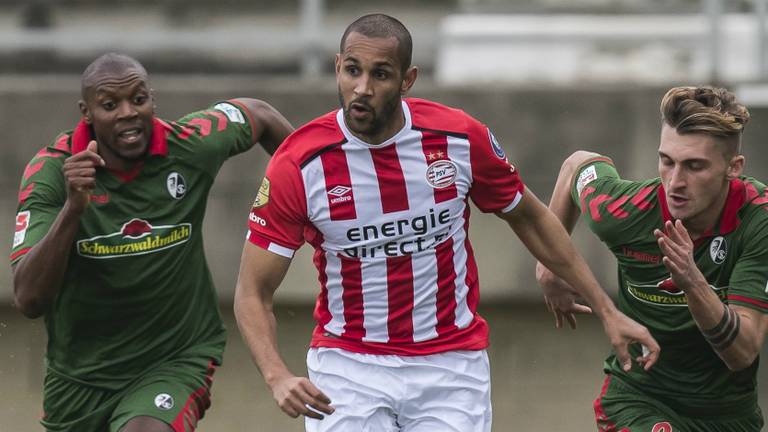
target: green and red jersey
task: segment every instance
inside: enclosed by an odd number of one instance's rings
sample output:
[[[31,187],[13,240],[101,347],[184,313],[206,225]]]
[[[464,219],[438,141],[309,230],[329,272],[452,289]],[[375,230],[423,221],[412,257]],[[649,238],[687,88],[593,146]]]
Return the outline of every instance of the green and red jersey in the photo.
[[[116,172],[98,167],[90,204],[82,215],[61,288],[45,318],[49,338],[46,356],[49,372],[71,380],[102,388],[117,389],[179,352],[209,357],[220,363],[225,341],[225,330],[218,310],[216,294],[204,254],[202,228],[208,193],[220,168],[226,159],[251,148],[253,125],[248,110],[232,99],[186,116],[175,122],[166,122],[156,118],[146,158],[132,172]],[[91,128],[81,121],[74,130],[61,134],[52,145],[41,150],[26,167],[21,184],[11,262],[16,263],[45,236],[65,202],[68,193],[61,167],[68,156],[84,150],[93,136]]]
[[[658,363],[648,372],[636,367],[628,373],[624,373],[613,355],[605,363],[606,371],[680,411],[691,415],[712,416],[754,411],[757,404],[756,377],[758,361],[743,371],[731,372],[703,337],[688,309],[686,295],[672,283],[653,232],[671,218],[660,178],[640,182],[621,179],[611,161],[606,158],[596,158],[585,163],[577,170],[571,192],[573,201],[577,204],[592,230],[611,250],[618,262],[618,304],[621,311],[647,327],[662,347]],[[742,177],[731,181],[728,197],[719,220],[713,229],[695,242],[694,256],[697,266],[720,299],[725,303],[751,308],[768,314],[768,194],[765,185],[751,178]],[[633,358],[640,354],[640,347],[633,346],[631,352]]]
[[[613,355],[605,363],[606,372],[619,376],[626,382],[688,414],[713,416],[754,411],[757,401],[756,382],[757,360],[751,367],[739,372],[731,372],[703,337],[689,311],[685,294],[672,283],[669,272],[661,261],[662,255],[652,231],[671,219],[660,178],[640,182],[621,179],[612,162],[606,158],[596,158],[585,163],[577,170],[570,194],[589,224],[590,229],[608,246],[618,262],[619,310],[646,326],[662,347],[658,363],[647,373],[636,367],[628,373],[624,373]],[[695,242],[694,256],[697,266],[723,302],[768,312],[768,194],[765,185],[751,178],[742,177],[731,181],[727,200],[716,226]],[[640,347],[633,346],[631,352],[633,358],[640,354]]]

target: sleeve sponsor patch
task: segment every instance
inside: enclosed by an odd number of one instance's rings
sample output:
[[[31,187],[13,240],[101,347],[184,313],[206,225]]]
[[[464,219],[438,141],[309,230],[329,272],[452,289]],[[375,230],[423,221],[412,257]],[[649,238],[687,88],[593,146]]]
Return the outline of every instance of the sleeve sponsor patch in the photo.
[[[507,158],[503,149],[489,128],[488,130],[489,140],[491,144],[493,150],[495,154],[498,158],[503,160]]]
[[[270,188],[270,182],[268,178],[264,177],[256,197],[253,204],[252,208],[257,208],[262,207],[269,202]]]
[[[590,165],[582,170],[578,177],[576,184],[577,193],[580,197],[582,191],[585,186],[597,178],[597,174],[596,169],[594,165]]]
[[[24,243],[27,230],[29,226],[30,216],[30,211],[21,211],[16,216],[15,227],[15,231],[13,245],[13,249]]]
[[[230,121],[238,123],[245,123],[244,117],[242,113],[238,108],[231,104],[227,103],[219,103],[214,106],[214,109],[221,111],[227,116]]]

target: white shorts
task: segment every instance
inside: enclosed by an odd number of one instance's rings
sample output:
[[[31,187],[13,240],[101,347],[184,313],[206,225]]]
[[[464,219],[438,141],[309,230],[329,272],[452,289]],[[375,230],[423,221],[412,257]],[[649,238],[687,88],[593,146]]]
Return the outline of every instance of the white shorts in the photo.
[[[335,412],[321,420],[305,418],[305,427],[308,432],[491,432],[490,366],[486,351],[455,351],[425,356],[406,356],[361,354],[333,348],[310,348],[307,357],[308,374],[311,381],[331,399]]]

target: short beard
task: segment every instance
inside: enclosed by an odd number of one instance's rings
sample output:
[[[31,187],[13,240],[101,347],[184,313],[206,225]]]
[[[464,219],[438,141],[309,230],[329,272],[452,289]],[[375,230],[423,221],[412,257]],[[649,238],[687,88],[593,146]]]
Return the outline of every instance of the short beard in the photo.
[[[393,118],[400,100],[400,95],[396,94],[391,98],[386,100],[381,110],[375,111],[371,111],[372,117],[371,121],[366,129],[360,130],[352,128],[352,120],[349,114],[349,107],[344,100],[340,88],[338,90],[338,97],[340,105],[343,111],[343,115],[347,126],[354,134],[363,137],[372,137],[376,135],[390,123]]]

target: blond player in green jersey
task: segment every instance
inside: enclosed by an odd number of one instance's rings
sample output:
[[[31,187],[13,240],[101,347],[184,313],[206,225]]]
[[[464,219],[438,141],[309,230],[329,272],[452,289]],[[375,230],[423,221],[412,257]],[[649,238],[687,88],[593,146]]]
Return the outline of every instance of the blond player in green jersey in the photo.
[[[573,229],[581,212],[592,230],[615,255],[619,268],[619,309],[648,328],[663,349],[658,362],[649,372],[638,368],[623,370],[612,355],[604,365],[607,377],[594,406],[599,431],[664,432],[758,432],[764,423],[757,400],[756,381],[759,353],[768,330],[768,193],[763,183],[742,175],[746,158],[741,153],[742,132],[750,117],[746,108],[726,89],[706,87],[677,87],[668,91],[661,103],[661,129],[658,178],[641,181],[622,180],[610,158],[579,150],[564,162],[549,206],[569,231]],[[572,289],[539,263],[536,274],[559,327],[566,319],[575,327],[574,313],[589,311],[575,302]],[[641,355],[641,347],[632,347],[634,356]]]

